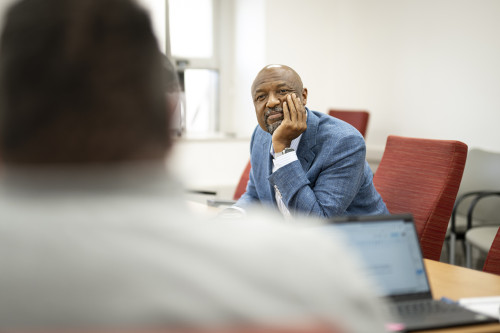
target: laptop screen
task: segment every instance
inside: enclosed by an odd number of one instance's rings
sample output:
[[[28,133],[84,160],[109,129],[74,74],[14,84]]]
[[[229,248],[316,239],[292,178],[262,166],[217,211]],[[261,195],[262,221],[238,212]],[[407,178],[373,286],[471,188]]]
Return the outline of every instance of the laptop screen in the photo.
[[[411,215],[392,215],[388,216],[372,216],[348,217],[333,219],[325,226],[329,231],[341,232],[346,238],[348,245],[352,246],[352,250],[359,255],[371,279],[379,285],[380,296],[388,296],[394,298],[405,295],[419,294],[423,293],[430,297],[430,291],[416,230]]]

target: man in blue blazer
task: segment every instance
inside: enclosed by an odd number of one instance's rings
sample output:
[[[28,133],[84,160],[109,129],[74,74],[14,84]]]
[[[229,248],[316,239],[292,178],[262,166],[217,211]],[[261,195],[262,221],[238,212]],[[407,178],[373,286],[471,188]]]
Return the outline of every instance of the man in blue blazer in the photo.
[[[254,131],[251,141],[251,166],[250,176],[246,191],[234,206],[244,209],[256,203],[277,207],[286,216],[297,214],[326,217],[361,214],[387,214],[388,210],[373,184],[373,174],[365,159],[366,149],[363,137],[356,129],[347,123],[323,113],[312,111],[305,107],[307,100],[307,89],[303,87],[300,76],[290,67],[282,65],[270,65],[263,68],[255,79],[251,90],[259,126]]]

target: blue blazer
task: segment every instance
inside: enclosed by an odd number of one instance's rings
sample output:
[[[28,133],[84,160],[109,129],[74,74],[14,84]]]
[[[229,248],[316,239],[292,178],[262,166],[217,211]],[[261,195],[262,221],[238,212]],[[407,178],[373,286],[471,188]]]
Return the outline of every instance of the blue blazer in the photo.
[[[326,114],[308,110],[307,129],[302,135],[297,151],[298,160],[287,165],[272,173],[272,157],[270,153],[272,142],[270,134],[257,126],[252,135],[250,148],[251,160],[251,169],[246,191],[237,202],[237,206],[244,208],[257,203],[276,207],[275,186],[279,189],[283,201],[292,214],[297,213],[314,216],[325,217],[344,215],[375,214],[389,214],[381,197],[373,185],[373,174],[365,159],[366,153],[365,141],[360,133],[348,123]]]

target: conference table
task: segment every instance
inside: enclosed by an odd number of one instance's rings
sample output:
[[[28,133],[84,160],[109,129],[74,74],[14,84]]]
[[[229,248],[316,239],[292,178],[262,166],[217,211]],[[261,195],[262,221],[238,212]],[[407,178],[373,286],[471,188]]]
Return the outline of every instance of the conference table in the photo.
[[[457,301],[461,298],[472,297],[500,296],[500,275],[496,275],[432,260],[424,259],[425,264],[434,298],[439,299],[445,297],[452,300]],[[428,333],[488,333],[500,333],[500,323],[495,323],[491,324],[455,327],[442,329],[418,331]],[[207,205],[193,202],[189,202],[188,204],[192,210],[205,216],[215,216],[220,210],[220,208],[208,207]]]
[[[432,260],[424,259],[434,299],[439,299],[445,297],[457,301],[461,298],[472,297],[500,296],[500,275],[496,275]],[[440,333],[447,333],[451,332],[462,333],[494,333],[500,333],[500,323],[493,324],[455,327],[451,328],[431,330],[419,331],[429,333],[433,332]]]

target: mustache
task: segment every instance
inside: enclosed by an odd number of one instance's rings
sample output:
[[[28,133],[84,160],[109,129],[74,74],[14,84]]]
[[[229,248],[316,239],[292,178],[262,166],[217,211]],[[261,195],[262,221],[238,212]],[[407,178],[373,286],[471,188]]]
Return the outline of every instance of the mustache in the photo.
[[[265,113],[266,118],[273,112],[283,112],[283,108],[281,106],[277,106],[273,108],[267,108],[266,112]]]

